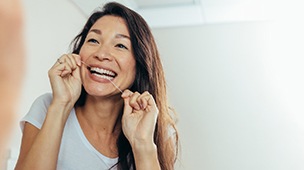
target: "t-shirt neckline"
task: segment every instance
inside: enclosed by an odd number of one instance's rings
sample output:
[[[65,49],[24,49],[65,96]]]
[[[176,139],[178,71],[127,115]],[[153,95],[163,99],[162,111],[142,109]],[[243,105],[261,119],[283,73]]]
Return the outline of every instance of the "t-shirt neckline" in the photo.
[[[103,161],[109,165],[111,165],[111,166],[117,163],[118,159],[119,158],[110,158],[104,155],[97,150],[92,145],[88,140],[85,135],[81,127],[77,117],[76,114],[74,107],[71,112],[72,122],[73,120],[76,130],[78,133],[81,139],[81,140],[84,144],[91,152],[95,154]]]

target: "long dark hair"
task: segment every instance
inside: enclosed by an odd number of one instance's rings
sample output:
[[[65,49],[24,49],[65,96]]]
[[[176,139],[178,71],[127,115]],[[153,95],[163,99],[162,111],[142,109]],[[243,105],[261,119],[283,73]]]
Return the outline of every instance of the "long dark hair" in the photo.
[[[73,53],[79,54],[81,48],[91,27],[100,18],[106,15],[118,16],[124,19],[130,35],[132,47],[136,62],[136,73],[135,80],[130,90],[133,91],[138,91],[140,94],[147,90],[154,97],[159,111],[154,137],[154,141],[156,144],[158,152],[158,157],[160,164],[162,170],[169,170],[174,169],[174,162],[176,161],[178,148],[178,136],[175,124],[174,112],[169,113],[169,109],[167,99],[166,84],[162,65],[154,38],[148,25],[142,17],[132,10],[118,3],[112,2],[106,4],[101,11],[94,12],[89,18],[82,31],[75,38],[72,43],[73,47]],[[118,153],[119,157],[118,159],[117,168],[122,170],[131,169],[136,169],[132,149],[129,142],[121,131],[117,141]],[[83,87],[81,94],[75,106],[84,106],[87,93]],[[173,140],[170,140],[173,133],[174,135]]]

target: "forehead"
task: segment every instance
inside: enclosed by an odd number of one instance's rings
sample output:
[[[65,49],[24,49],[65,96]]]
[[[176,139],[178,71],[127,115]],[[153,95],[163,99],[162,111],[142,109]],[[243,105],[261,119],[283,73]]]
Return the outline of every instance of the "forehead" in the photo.
[[[100,31],[106,30],[110,30],[127,35],[129,35],[129,31],[128,30],[127,25],[124,19],[120,17],[116,16],[107,15],[98,19],[93,25],[90,30],[95,29],[102,30]]]

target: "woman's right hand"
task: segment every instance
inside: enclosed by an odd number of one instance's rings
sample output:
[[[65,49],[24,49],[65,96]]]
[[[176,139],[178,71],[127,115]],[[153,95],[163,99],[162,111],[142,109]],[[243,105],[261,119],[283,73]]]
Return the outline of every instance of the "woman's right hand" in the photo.
[[[64,105],[68,105],[72,107],[78,99],[80,95],[81,91],[82,83],[80,75],[80,71],[81,61],[80,56],[76,54],[65,54],[60,57],[48,72],[48,74],[50,81],[51,86],[53,93],[53,102]]]

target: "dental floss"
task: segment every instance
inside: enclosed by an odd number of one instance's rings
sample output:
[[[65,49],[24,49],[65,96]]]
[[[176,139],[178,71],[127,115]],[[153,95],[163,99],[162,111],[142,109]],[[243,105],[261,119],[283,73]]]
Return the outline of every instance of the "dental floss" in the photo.
[[[109,80],[115,88],[117,88],[122,94],[123,92],[114,82],[107,78],[107,80]],[[81,60],[82,63],[88,67],[91,68],[90,66],[83,61]]]
[[[91,67],[83,61],[81,60],[82,63],[88,67]]]
[[[108,79],[122,94],[124,92],[115,84],[114,83],[114,82],[109,79]]]

